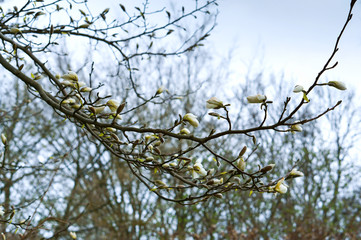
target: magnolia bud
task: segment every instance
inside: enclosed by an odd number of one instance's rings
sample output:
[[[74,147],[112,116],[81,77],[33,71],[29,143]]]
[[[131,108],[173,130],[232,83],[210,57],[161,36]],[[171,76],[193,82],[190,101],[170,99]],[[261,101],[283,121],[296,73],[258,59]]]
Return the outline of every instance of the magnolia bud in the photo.
[[[77,239],[77,236],[75,232],[70,232],[69,234],[72,239]]]
[[[168,163],[166,163],[161,166],[164,168],[169,168],[170,166],[170,164]]]
[[[260,170],[260,172],[265,173],[270,171],[274,168],[275,164],[270,164]]]
[[[99,107],[89,107],[89,111],[90,109],[93,113],[94,114],[98,114],[104,111],[105,107],[106,106],[103,106]]]
[[[191,113],[187,113],[183,118],[183,120],[188,122],[194,127],[198,127],[199,125],[199,123],[196,116]]]
[[[244,171],[246,166],[246,162],[244,161],[243,157],[240,157],[237,161],[237,167],[242,171]]]
[[[347,89],[344,83],[339,81],[330,81],[329,80],[328,85],[336,88],[340,90],[345,90]]]
[[[296,124],[292,125],[290,130],[292,133],[297,132],[301,132],[302,130],[301,124]]]
[[[303,177],[304,175],[304,174],[296,169],[292,169],[292,170],[286,179],[299,177]]]
[[[238,157],[242,157],[245,153],[247,149],[247,146],[244,146],[240,152]]]
[[[118,107],[120,104],[120,103],[113,99],[112,99],[110,100],[106,103],[106,104],[113,113],[117,111]]]
[[[249,96],[247,97],[248,103],[262,103],[267,100],[267,97],[265,95],[257,94],[259,95]]]
[[[277,192],[283,194],[287,192],[288,188],[289,187],[285,184],[284,183],[285,178],[282,178],[282,179],[278,181],[274,189]]]
[[[191,133],[187,128],[184,128],[180,130],[180,134],[185,135],[187,135]]]
[[[224,196],[220,193],[217,193],[213,195],[216,197],[222,199],[223,197]]]
[[[157,186],[167,186],[164,182],[160,180],[156,180],[155,183]]]
[[[157,89],[156,94],[157,95],[161,94],[164,90],[165,89],[164,86],[161,86]]]
[[[7,139],[5,135],[3,134],[1,134],[1,140],[4,145],[8,144],[7,143]]]
[[[304,90],[303,86],[299,85],[296,85],[294,88],[293,92],[296,93],[303,92]]]
[[[207,100],[206,104],[206,108],[211,109],[219,109],[223,107],[224,107],[223,102],[218,99],[219,98],[214,97],[210,98],[209,100]]]
[[[78,81],[78,76],[75,72],[71,71],[68,72],[68,73],[61,76],[61,78],[65,79],[66,80],[74,81]]]
[[[85,88],[80,89],[80,92],[88,92],[92,91],[92,88],[88,87],[83,87]]]

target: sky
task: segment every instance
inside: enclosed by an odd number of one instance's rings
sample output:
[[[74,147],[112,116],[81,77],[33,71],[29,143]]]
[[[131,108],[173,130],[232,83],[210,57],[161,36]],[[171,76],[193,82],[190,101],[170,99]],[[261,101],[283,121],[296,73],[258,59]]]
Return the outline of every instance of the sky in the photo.
[[[312,83],[317,74],[322,68],[332,51],[337,37],[346,19],[350,0],[305,0],[301,1],[289,0],[219,0],[219,13],[216,27],[208,39],[211,46],[220,57],[226,57],[232,49],[233,59],[230,68],[235,74],[231,75],[235,78],[245,73],[250,65],[256,63],[271,73],[283,73],[286,81],[302,85],[306,88]],[[337,80],[345,82],[349,89],[355,89],[357,93],[357,99],[361,99],[361,86],[360,82],[361,70],[361,1],[355,5],[353,18],[340,42],[339,51],[334,60],[339,62],[338,66],[326,74],[327,80]],[[103,0],[101,5],[99,1],[89,0],[89,4],[103,9],[104,7],[118,8],[118,1]],[[157,6],[169,5],[169,0],[154,0],[149,2]],[[0,5],[11,5],[22,1],[7,1]],[[176,4],[193,5],[192,1],[186,0],[182,2]],[[134,0],[131,4],[139,4],[144,1]],[[126,6],[128,1],[122,1]]]
[[[305,0],[301,1],[283,0],[256,0],[250,1],[240,0],[219,1],[219,8],[218,25],[210,37],[211,41],[219,52],[226,52],[233,48],[235,57],[232,69],[242,71],[244,65],[251,64],[254,60],[262,62],[263,67],[272,72],[281,72],[285,73],[285,79],[307,87],[311,84],[323,66],[333,50],[336,39],[346,19],[350,1],[346,0]],[[360,78],[361,72],[361,3],[357,3],[354,9],[354,16],[341,41],[335,60],[339,62],[338,66],[326,74],[328,80],[337,80],[345,82],[349,89],[361,90]],[[361,99],[361,94],[357,94],[359,99]]]

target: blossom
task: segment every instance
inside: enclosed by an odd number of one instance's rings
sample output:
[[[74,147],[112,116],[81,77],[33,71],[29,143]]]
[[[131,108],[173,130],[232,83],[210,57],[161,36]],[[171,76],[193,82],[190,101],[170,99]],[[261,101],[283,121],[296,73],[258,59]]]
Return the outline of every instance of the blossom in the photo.
[[[70,235],[72,239],[77,239],[76,233],[74,232],[69,232],[69,236]]]
[[[264,103],[262,102],[266,101],[267,97],[265,95],[257,94],[259,95],[249,96],[247,97],[248,103]]]
[[[214,97],[210,98],[209,100],[207,100],[206,104],[206,108],[211,109],[219,109],[223,107],[224,107],[223,102],[218,99],[219,98]]]
[[[197,160],[195,164],[194,163],[193,167],[189,167],[190,172],[191,170],[192,176],[193,179],[206,176],[207,175],[207,171],[204,168],[200,160]]]
[[[120,103],[113,99],[109,100],[106,104],[113,113],[116,112],[120,104]]]
[[[68,72],[68,73],[61,76],[61,78],[65,79],[66,80],[74,81],[78,81],[78,76],[75,72],[71,71]]]
[[[282,178],[282,179],[278,181],[274,189],[277,192],[283,194],[287,192],[288,188],[288,187],[284,182],[285,178]]]
[[[198,121],[196,116],[191,113],[187,113],[183,118],[183,120],[188,122],[194,127],[198,127],[199,125],[199,121]]]
[[[345,90],[347,89],[344,83],[340,81],[329,81],[327,84],[330,86],[334,87],[340,90]]]
[[[6,145],[7,139],[6,137],[2,132],[1,136],[1,140],[4,145]]]
[[[304,90],[303,86],[299,85],[296,85],[294,88],[293,92],[296,93],[303,92]]]
[[[184,128],[180,130],[180,134],[185,135],[187,135],[191,133],[187,128]]]

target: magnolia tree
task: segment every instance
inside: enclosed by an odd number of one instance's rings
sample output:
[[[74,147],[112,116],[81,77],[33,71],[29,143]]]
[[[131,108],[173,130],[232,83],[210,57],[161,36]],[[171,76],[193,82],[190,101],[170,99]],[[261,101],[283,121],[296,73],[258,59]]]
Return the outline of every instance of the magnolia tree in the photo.
[[[336,90],[346,90],[344,83],[337,81],[321,82],[321,78],[325,72],[335,68],[337,64],[334,59],[341,38],[352,17],[352,11],[356,1],[352,0],[346,21],[338,37],[330,56],[310,86],[295,86],[293,92],[298,93],[300,98],[279,100],[284,102],[276,120],[268,119],[269,107],[273,102],[263,94],[255,92],[252,96],[243,97],[262,113],[262,118],[253,120],[253,126],[245,129],[237,129],[233,127],[231,103],[225,103],[217,96],[204,100],[204,108],[208,109],[210,117],[218,119],[219,126],[207,129],[206,118],[200,120],[199,112],[180,112],[172,116],[172,121],[165,120],[161,126],[152,126],[152,120],[154,105],[161,106],[180,99],[180,94],[169,91],[164,86],[154,85],[153,90],[149,90],[149,84],[143,86],[140,77],[141,65],[151,61],[171,61],[200,47],[213,29],[217,12],[217,1],[194,1],[193,5],[155,9],[146,1],[136,8],[118,4],[116,8],[106,8],[98,12],[90,6],[87,1],[59,0],[47,1],[29,0],[22,5],[7,10],[1,9],[1,46],[0,63],[2,67],[25,84],[30,93],[46,102],[62,119],[70,121],[82,130],[84,141],[92,141],[103,145],[111,154],[127,164],[129,171],[153,193],[164,200],[185,204],[193,204],[213,198],[225,198],[229,192],[242,191],[286,194],[288,190],[287,180],[297,177],[302,177],[303,173],[297,170],[297,162],[289,166],[289,170],[278,176],[272,175],[272,170],[277,163],[266,165],[259,164],[257,168],[249,167],[246,163],[257,150],[258,142],[255,134],[265,131],[274,131],[280,134],[295,134],[302,131],[302,126],[321,117],[336,108],[342,101],[337,102],[332,106],[324,106],[324,110],[311,117],[303,118],[302,111],[307,104],[314,104],[308,96],[316,87],[332,87]],[[121,82],[124,87],[114,96],[107,94],[107,90],[113,87],[111,82],[107,85],[101,84],[108,78]],[[217,140],[233,146],[234,154],[231,158],[220,149],[212,147]],[[56,63],[56,59],[66,56],[73,61],[67,63],[68,69],[60,69]],[[137,117],[137,111],[146,109],[150,119],[142,120]],[[204,25],[188,24],[204,17],[211,23]],[[113,72],[104,72],[101,67],[103,61],[110,64]],[[6,128],[0,138],[6,150],[7,144]],[[242,143],[236,140],[241,135],[250,139]],[[92,53],[86,59],[82,60],[83,53]],[[267,182],[261,180],[270,175],[271,181]],[[2,171],[7,171],[8,166],[1,164]],[[12,214],[0,211],[0,214],[9,214],[9,222]],[[81,63],[75,67],[74,62]]]

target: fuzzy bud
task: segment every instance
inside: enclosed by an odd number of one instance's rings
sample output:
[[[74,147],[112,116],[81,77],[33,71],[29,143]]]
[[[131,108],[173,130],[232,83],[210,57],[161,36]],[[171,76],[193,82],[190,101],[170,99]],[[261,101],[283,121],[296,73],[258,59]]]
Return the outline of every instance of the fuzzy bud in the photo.
[[[274,168],[275,164],[270,164],[266,166],[260,170],[260,172],[265,173],[270,171]]]
[[[198,121],[196,116],[191,113],[187,113],[183,118],[183,120],[188,122],[194,127],[198,127],[199,125],[199,121]]]
[[[249,96],[247,98],[248,103],[262,103],[266,101],[267,99],[268,98],[264,95],[258,94],[259,95]]]
[[[8,144],[7,143],[7,139],[5,135],[3,134],[1,134],[1,140],[4,145]]]
[[[206,108],[209,109],[219,109],[223,107],[224,107],[223,102],[218,99],[219,98],[214,97],[210,98],[209,100],[207,100],[206,104]]]
[[[330,86],[334,87],[340,90],[345,90],[347,89],[345,84],[343,82],[337,81],[329,81],[327,84]]]

